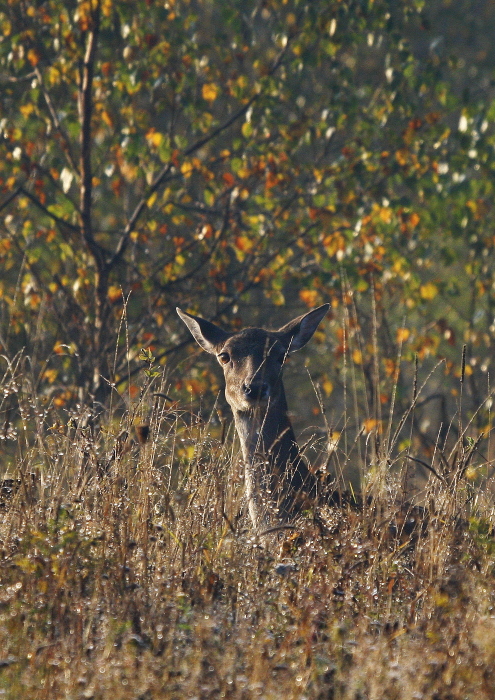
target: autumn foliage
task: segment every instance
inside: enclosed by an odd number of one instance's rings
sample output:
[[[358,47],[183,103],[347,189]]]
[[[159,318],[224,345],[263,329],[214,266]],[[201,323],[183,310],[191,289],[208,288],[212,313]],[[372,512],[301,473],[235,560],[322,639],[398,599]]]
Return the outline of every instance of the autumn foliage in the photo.
[[[473,396],[481,398],[493,349],[492,181],[493,155],[492,99],[484,77],[489,68],[487,57],[464,43],[461,59],[442,48],[460,27],[456,13],[446,16],[441,2],[426,10],[421,2],[272,2],[252,5],[179,0],[160,3],[101,0],[66,2],[6,2],[0,14],[1,118],[0,164],[2,350],[10,356],[26,347],[44,393],[59,400],[107,400],[112,385],[120,392],[130,383],[141,347],[156,347],[162,361],[173,356],[183,337],[172,311],[178,303],[227,323],[258,321],[256,309],[287,306],[305,308],[330,300],[334,313],[331,333],[336,334],[346,313],[355,314],[355,332],[369,333],[370,306],[375,302],[380,334],[388,337],[383,369],[387,373],[400,345],[402,357],[446,358],[446,373],[451,374],[463,343],[467,344]],[[430,25],[446,21],[446,40],[437,40]],[[369,359],[371,346],[364,344],[361,361]],[[469,75],[476,75],[477,89],[470,90]],[[485,9],[487,28],[494,17]]]

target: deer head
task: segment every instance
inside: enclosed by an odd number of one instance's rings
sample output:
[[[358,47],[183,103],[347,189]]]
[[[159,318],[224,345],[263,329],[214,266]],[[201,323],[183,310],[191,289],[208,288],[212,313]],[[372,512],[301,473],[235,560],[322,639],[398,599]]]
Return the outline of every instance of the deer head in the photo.
[[[177,312],[201,347],[211,354],[215,355],[224,372],[226,398],[234,412],[246,412],[279,404],[284,394],[282,379],[282,370],[285,360],[289,354],[300,349],[309,341],[330,305],[325,304],[293,320],[276,331],[271,331],[258,328],[248,328],[236,333],[228,333],[214,324],[202,318],[177,310]]]

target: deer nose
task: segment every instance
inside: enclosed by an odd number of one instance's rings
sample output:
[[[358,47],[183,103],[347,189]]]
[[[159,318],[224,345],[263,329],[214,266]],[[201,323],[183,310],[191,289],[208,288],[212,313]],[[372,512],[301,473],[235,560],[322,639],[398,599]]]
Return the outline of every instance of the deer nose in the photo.
[[[264,399],[268,397],[269,393],[269,387],[268,383],[264,382],[253,382],[249,383],[244,383],[243,388],[244,394],[248,397],[256,400]]]

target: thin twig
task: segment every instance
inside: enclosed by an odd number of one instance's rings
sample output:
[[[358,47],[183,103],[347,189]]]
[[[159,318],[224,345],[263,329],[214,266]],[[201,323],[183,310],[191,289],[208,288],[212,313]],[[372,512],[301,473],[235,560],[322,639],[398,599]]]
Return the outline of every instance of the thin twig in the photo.
[[[435,475],[438,479],[445,483],[445,478],[441,475],[430,465],[424,461],[418,458],[412,457],[410,454],[406,455],[407,458],[420,464]]]

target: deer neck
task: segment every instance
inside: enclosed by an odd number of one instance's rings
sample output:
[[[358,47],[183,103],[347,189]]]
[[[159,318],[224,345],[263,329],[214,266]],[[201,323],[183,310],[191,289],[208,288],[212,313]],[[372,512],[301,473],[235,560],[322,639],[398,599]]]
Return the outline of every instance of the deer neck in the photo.
[[[261,460],[283,469],[289,461],[293,461],[299,457],[299,451],[292,425],[288,416],[288,409],[285,395],[281,394],[276,402],[270,403],[265,407],[248,411],[234,411],[234,416],[236,428],[240,441],[245,465],[251,465]]]
[[[246,412],[234,411],[235,424],[240,441],[244,460],[246,493],[249,513],[254,526],[258,531],[267,528],[273,522],[274,508],[278,519],[286,520],[298,512],[304,495],[315,493],[314,478],[300,454],[293,429],[289,418],[285,395],[282,394],[277,402],[265,408]]]

